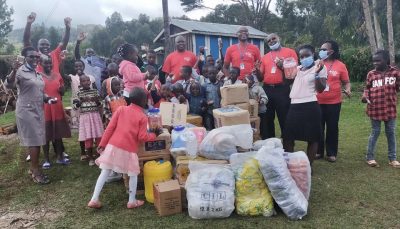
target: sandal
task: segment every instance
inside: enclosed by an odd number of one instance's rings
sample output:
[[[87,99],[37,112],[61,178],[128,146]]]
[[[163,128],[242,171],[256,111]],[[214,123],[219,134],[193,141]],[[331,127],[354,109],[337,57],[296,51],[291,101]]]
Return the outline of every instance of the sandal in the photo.
[[[87,206],[90,208],[99,209],[103,206],[102,205],[100,201],[96,201],[93,200],[89,201],[89,202]]]
[[[370,167],[379,167],[378,163],[374,160],[368,160],[367,163]]]
[[[83,161],[88,161],[89,160],[89,156],[87,155],[81,155],[80,160]]]
[[[56,163],[62,165],[69,165],[70,164],[70,160],[66,158],[65,158],[61,160],[57,160]]]
[[[43,174],[39,174],[35,175],[31,170],[30,172],[31,173],[30,175],[32,179],[35,183],[40,185],[49,184],[50,182],[49,178],[45,175]]]
[[[400,168],[400,162],[396,160],[391,161],[389,162],[389,166],[393,167],[394,168]]]
[[[127,204],[127,208],[130,209],[137,208],[143,205],[144,205],[144,201],[140,200],[135,200],[137,201],[132,203],[128,202]]]
[[[51,167],[51,165],[49,161],[45,161],[42,166],[43,169],[50,169]]]

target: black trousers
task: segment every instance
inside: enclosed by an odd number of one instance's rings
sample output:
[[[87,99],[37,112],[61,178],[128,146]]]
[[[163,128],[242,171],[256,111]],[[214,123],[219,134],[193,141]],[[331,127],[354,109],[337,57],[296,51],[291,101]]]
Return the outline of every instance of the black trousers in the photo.
[[[275,126],[274,122],[275,118],[275,112],[278,119],[281,132],[284,130],[286,118],[290,105],[290,100],[289,96],[290,92],[290,86],[285,84],[277,86],[272,86],[264,85],[263,87],[268,97],[269,101],[267,104],[267,110],[265,115],[266,125],[265,123],[266,129],[263,133],[265,135],[261,138],[270,138],[275,137]]]
[[[341,107],[341,103],[336,104],[320,104],[321,111],[321,115],[322,133],[323,135],[319,144],[318,155],[319,153],[323,157],[326,149],[327,156],[337,156],[338,148],[338,142],[339,130],[338,126],[340,114]]]

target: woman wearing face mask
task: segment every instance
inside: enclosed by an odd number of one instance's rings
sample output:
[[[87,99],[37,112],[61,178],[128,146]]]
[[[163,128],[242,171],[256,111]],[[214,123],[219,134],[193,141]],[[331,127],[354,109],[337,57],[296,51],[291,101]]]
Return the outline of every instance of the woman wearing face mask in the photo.
[[[314,48],[310,45],[305,45],[298,48],[299,57],[301,65],[295,79],[290,93],[291,103],[285,124],[285,127],[283,133],[283,144],[286,152],[294,152],[294,141],[297,140],[308,142],[307,153],[311,165],[317,152],[321,134],[321,113],[320,108],[317,102],[317,92],[322,92],[326,86],[327,72],[323,63],[319,61],[314,61]]]
[[[321,112],[322,132],[323,134],[319,146],[318,152],[315,159],[323,158],[326,149],[327,157],[328,162],[335,162],[336,160],[338,149],[338,135],[339,131],[338,127],[342,98],[342,87],[344,87],[343,91],[349,98],[351,95],[351,87],[348,72],[345,64],[339,60],[340,56],[338,44],[334,41],[329,40],[322,45],[319,52],[319,58],[323,61],[326,68],[328,76],[326,89],[322,92],[317,94],[318,102],[320,104]],[[326,127],[326,134],[325,131],[325,125]]]
[[[32,47],[26,47],[22,50],[22,54],[25,58],[25,62],[21,67],[17,68],[18,64],[7,78],[5,84],[7,88],[12,88],[17,87],[18,91],[18,97],[16,107],[16,120],[20,142],[21,146],[28,147],[29,153],[31,159],[29,173],[35,183],[42,184],[47,184],[50,182],[49,178],[40,171],[39,166],[39,161],[40,147],[46,144],[45,125],[43,103],[55,104],[57,100],[44,94],[44,82],[41,75],[35,70],[38,65],[40,54]]]

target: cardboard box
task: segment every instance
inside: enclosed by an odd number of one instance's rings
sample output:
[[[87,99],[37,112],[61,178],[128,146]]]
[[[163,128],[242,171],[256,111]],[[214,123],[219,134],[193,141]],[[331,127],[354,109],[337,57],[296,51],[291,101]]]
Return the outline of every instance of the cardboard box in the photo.
[[[175,176],[179,182],[180,185],[184,185],[190,172],[190,171],[188,167],[189,161],[197,161],[201,163],[210,164],[228,164],[228,161],[224,160],[211,160],[201,157],[197,157],[194,159],[189,159],[189,157],[185,156],[178,156],[176,159],[176,163]]]
[[[185,185],[180,184],[182,185],[180,185],[181,189],[181,197],[182,207],[183,209],[187,209],[188,207],[188,203],[186,193]]]
[[[202,127],[203,125],[203,120],[201,116],[197,115],[189,114],[191,115],[187,115],[186,122],[196,126],[198,127]]]
[[[248,84],[236,84],[234,85],[230,85],[221,87],[220,91],[221,93],[221,106],[223,107],[229,105],[235,104],[248,102],[249,100]]]
[[[251,117],[258,117],[258,113],[259,105],[257,101],[253,99],[250,99],[249,102],[249,111],[248,109],[250,116]]]
[[[144,156],[149,156],[159,154],[170,154],[169,150],[171,146],[171,136],[167,129],[163,129],[163,133],[158,136],[155,141],[152,141],[146,142],[140,145],[138,151],[138,156],[140,157]]]
[[[232,105],[235,106],[243,110],[245,110],[249,111],[250,114],[250,106],[249,102],[244,102],[246,103],[240,103]],[[230,106],[229,104],[228,106]]]
[[[187,105],[185,104],[178,104],[167,102],[162,102],[160,105],[160,110],[162,121],[162,125],[171,126],[178,125],[182,125],[186,124],[187,114]]]
[[[250,124],[250,116],[248,111],[247,110],[243,110],[237,107],[233,106],[226,106],[226,107],[215,109],[213,110],[213,114],[215,122],[215,124],[214,122],[216,128],[224,126],[238,125],[241,124]]]
[[[253,117],[251,118],[250,119],[250,123],[251,127],[255,130],[254,134],[260,134],[260,118],[258,117]]]
[[[156,208],[159,215],[162,216],[166,216],[176,214],[182,212],[182,203],[181,188],[177,180],[171,180],[155,183],[154,184],[153,188],[154,200],[154,204]]]

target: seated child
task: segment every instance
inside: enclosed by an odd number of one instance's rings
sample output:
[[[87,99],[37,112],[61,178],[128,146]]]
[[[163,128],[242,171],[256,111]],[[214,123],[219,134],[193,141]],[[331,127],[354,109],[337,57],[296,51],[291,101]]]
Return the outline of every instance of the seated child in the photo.
[[[201,86],[199,82],[192,82],[190,86],[189,104],[189,113],[198,115],[203,116],[207,110],[207,103],[203,92]]]
[[[223,86],[239,84],[243,83],[242,82],[242,81],[238,79],[238,78],[240,74],[240,69],[236,67],[231,67],[229,73],[229,77],[226,77]]]
[[[186,97],[187,96],[185,92],[184,91],[183,85],[179,83],[175,83],[172,87],[172,92],[173,96],[170,100],[170,102],[180,104],[186,104],[187,106],[187,110],[189,113],[189,103]]]
[[[149,65],[146,68],[148,72],[148,77],[145,83],[146,83],[145,87],[149,93],[152,88],[156,90],[159,92],[161,88],[161,83],[158,78],[158,71],[153,66]]]
[[[221,95],[220,94],[220,88],[222,85],[221,81],[217,80],[217,70],[215,66],[209,66],[207,72],[207,77],[209,80],[204,86],[205,95],[207,103],[207,112],[205,116],[205,126],[207,130],[211,130],[215,128],[214,121],[213,113],[213,109],[220,108]]]
[[[139,143],[149,141],[155,141],[156,135],[160,134],[163,130],[155,130],[155,133],[148,132],[147,128],[148,122],[147,116],[144,114],[143,110],[147,103],[145,89],[136,87],[132,91],[129,96],[131,105],[122,107],[115,112],[110,122],[98,147],[98,151],[101,156],[95,161],[101,170],[101,172],[97,180],[93,195],[87,207],[100,209],[102,206],[99,200],[100,193],[111,171],[115,171],[121,173],[128,174],[129,178],[129,199],[127,203],[127,208],[130,209],[139,207],[143,205],[144,201],[136,199],[137,177],[140,172],[139,159],[137,155]]]
[[[263,88],[256,83],[255,81],[255,77],[254,75],[250,75],[245,78],[245,79],[249,89],[249,98],[258,101],[259,106],[258,110],[258,114],[260,118],[260,131],[262,139],[266,139],[267,137],[265,131],[267,129],[266,124],[266,113],[267,109],[266,105],[268,102],[268,98]]]

